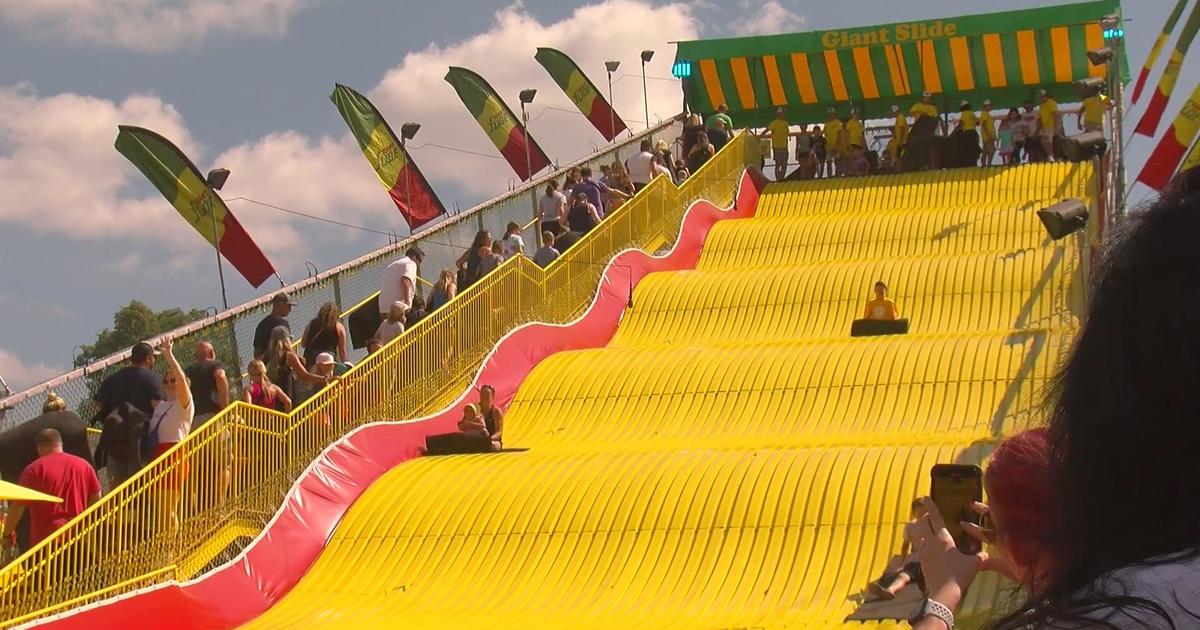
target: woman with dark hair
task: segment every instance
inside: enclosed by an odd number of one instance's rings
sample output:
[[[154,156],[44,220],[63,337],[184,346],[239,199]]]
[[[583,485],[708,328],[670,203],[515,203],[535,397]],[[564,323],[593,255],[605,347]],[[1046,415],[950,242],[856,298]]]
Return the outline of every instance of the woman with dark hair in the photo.
[[[345,361],[348,357],[346,343],[347,337],[345,327],[339,320],[339,313],[337,305],[332,302],[327,302],[320,307],[317,314],[309,323],[305,329],[301,342],[306,369],[312,369],[316,356],[324,352],[334,354],[341,361]]]
[[[478,405],[479,413],[483,420],[491,443],[492,451],[500,451],[503,447],[503,412],[494,405],[494,388],[490,385],[483,385],[480,389],[480,397]]]
[[[457,286],[459,291],[465,290],[480,278],[480,266],[483,260],[480,252],[483,247],[491,248],[492,240],[490,232],[486,230],[480,230],[476,235],[470,248],[465,251],[457,261],[458,273],[458,279]]]
[[[996,625],[1001,628],[1060,626],[1124,628],[1192,628],[1200,625],[1200,459],[1195,455],[1200,433],[1200,329],[1197,325],[1200,295],[1190,289],[1200,266],[1200,249],[1194,245],[1200,230],[1200,171],[1187,171],[1150,209],[1132,212],[1112,231],[1096,266],[1085,322],[1069,358],[1054,381],[1048,399],[1052,519],[1037,547],[1055,556],[1044,580],[1033,582],[1026,602]],[[980,557],[964,555],[945,545],[942,530],[921,556],[931,597],[953,608],[980,567]],[[929,563],[937,561],[937,580]]]

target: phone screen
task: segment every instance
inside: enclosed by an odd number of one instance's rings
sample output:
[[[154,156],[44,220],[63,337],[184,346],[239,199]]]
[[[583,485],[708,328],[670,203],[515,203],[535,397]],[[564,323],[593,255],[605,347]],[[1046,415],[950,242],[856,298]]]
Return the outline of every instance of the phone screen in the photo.
[[[982,549],[979,541],[965,533],[960,523],[963,521],[980,524],[980,516],[968,506],[973,502],[982,500],[982,472],[978,466],[941,464],[934,467],[931,473],[931,496],[944,520],[948,531],[952,535],[959,550],[969,554],[977,553]]]

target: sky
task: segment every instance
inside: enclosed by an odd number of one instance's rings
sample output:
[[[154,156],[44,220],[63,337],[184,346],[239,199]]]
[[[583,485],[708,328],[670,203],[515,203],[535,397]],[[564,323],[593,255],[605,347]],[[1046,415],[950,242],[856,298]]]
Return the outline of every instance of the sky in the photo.
[[[422,131],[408,146],[445,205],[465,208],[506,191],[514,176],[442,77],[450,64],[472,68],[482,73],[511,105],[520,88],[538,87],[529,129],[553,160],[566,163],[604,143],[532,58],[537,46],[552,46],[570,54],[598,85],[603,85],[605,60],[622,61],[613,85],[615,107],[634,130],[645,124],[638,52],[647,48],[657,53],[647,68],[651,120],[679,113],[682,94],[670,75],[675,40],[830,29],[994,11],[997,4],[983,0],[934,1],[701,0],[692,2],[528,0],[448,0],[436,3],[376,0],[0,0],[0,373],[16,391],[68,370],[75,346],[91,342],[120,306],[135,298],[157,309],[221,306],[213,251],[112,147],[118,124],[146,125],[176,142],[203,171],[219,165],[233,172],[222,196],[244,197],[373,229],[405,233],[403,222],[327,97],[336,81],[365,92],[392,123],[419,121]],[[306,277],[306,261],[322,271],[387,244],[383,236],[307,220],[233,200],[229,206],[289,283]],[[1135,75],[1174,0],[1125,1],[1128,56]],[[1200,61],[1187,60],[1167,115],[1169,121],[1200,77]],[[226,266],[231,306],[278,287],[272,280],[257,291]],[[1129,144],[1130,180],[1154,144],[1145,137]],[[1009,0],[1005,10],[1057,4],[1041,0]]]

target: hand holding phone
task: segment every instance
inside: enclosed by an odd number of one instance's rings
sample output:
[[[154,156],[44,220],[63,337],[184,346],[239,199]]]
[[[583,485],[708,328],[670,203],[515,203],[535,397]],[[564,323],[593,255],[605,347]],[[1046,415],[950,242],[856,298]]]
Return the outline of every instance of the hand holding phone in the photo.
[[[931,469],[931,496],[959,550],[965,554],[978,554],[981,550],[981,542],[965,532],[960,523],[965,522],[981,525],[981,515],[971,508],[972,502],[982,502],[982,470],[976,465],[938,464]]]

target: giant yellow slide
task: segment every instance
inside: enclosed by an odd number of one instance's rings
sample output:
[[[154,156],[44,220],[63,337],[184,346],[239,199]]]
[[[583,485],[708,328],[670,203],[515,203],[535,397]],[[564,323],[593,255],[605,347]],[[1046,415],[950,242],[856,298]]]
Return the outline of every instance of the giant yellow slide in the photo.
[[[721,221],[708,234],[696,270],[650,274],[637,285],[633,303],[607,347],[561,353],[545,359],[527,376],[507,412],[506,445],[529,450],[488,455],[427,457],[397,466],[373,484],[348,512],[314,566],[284,599],[250,624],[254,628],[802,628],[842,626],[859,593],[896,551],[911,499],[927,491],[929,467],[945,461],[982,462],[998,438],[1039,421],[1039,391],[1069,346],[1083,300],[1084,253],[1075,237],[1051,242],[1034,211],[1066,197],[1092,198],[1088,164],[1030,166],[769,185],[753,218]],[[912,328],[908,335],[851,339],[849,330],[879,278],[886,282]],[[1004,595],[996,580],[984,578],[971,591],[961,614],[969,625]]]

